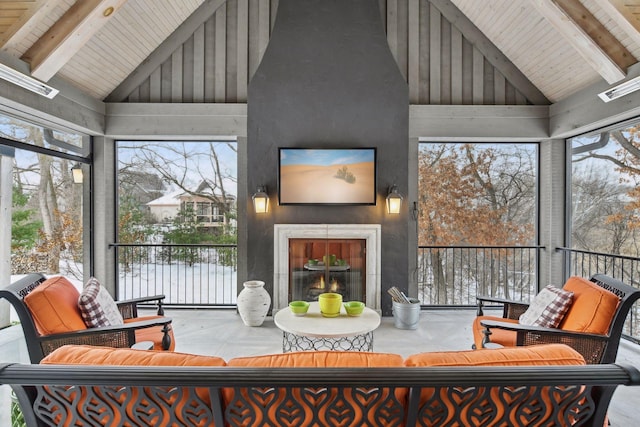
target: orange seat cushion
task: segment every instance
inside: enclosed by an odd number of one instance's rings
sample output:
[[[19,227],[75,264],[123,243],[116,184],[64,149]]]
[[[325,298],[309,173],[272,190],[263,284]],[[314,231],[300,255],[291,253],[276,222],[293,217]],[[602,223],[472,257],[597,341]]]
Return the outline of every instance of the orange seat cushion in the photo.
[[[396,354],[364,352],[320,351],[314,351],[312,352],[297,352],[248,357],[242,357],[231,359],[228,363],[229,366],[259,367],[399,367],[403,366],[403,360],[401,356]]]
[[[267,388],[223,388],[223,398],[227,413],[238,413],[238,418],[243,420],[243,426],[285,425],[290,426],[307,425],[306,420],[312,419],[313,413],[327,425],[366,425],[373,426],[402,425],[403,421],[407,396],[407,388],[376,388],[358,387],[341,389],[337,387],[321,388],[300,387],[288,390]],[[238,358],[229,361],[227,365],[239,367],[403,367],[403,361],[400,355],[380,353],[328,351],[302,352]]]
[[[149,341],[154,343],[154,350],[163,350],[162,345],[162,339],[164,335],[162,331],[163,326],[156,326],[152,327],[135,330],[135,334],[136,342]],[[143,316],[143,317],[124,319],[125,324],[134,322],[147,320],[161,317],[163,316]],[[171,339],[171,344],[168,350],[172,352],[175,348],[175,339],[172,327],[169,332],[169,335]]]
[[[178,395],[168,387],[165,393],[152,392],[147,387],[137,387],[122,389],[102,400],[92,398],[86,389],[90,388],[95,396],[102,396],[108,392],[95,387],[80,387],[72,388],[64,387],[65,398],[73,399],[80,413],[87,419],[94,421],[91,425],[141,425],[139,421],[144,420],[144,425],[166,425],[167,413],[161,408],[172,408],[176,425],[200,426],[214,426],[213,415],[208,404],[210,400],[208,388],[181,389],[182,394]],[[224,358],[169,352],[146,351],[123,348],[115,348],[69,345],[57,349],[42,360],[40,364],[91,365],[124,366],[196,366],[221,367],[226,365]],[[70,414],[64,413],[65,409],[55,404],[57,396],[52,399],[49,407],[56,425],[67,426],[75,418]],[[54,395],[61,390],[47,386],[45,391]]]
[[[418,424],[433,426],[456,425],[529,425],[544,426],[549,425],[560,426],[573,425],[575,414],[580,415],[586,396],[585,388],[579,386],[561,387],[504,387],[466,387],[447,386],[421,389],[418,411]],[[585,365],[585,361],[579,353],[564,344],[547,344],[533,346],[496,349],[470,350],[457,352],[423,353],[410,356],[405,361],[407,368],[416,367],[487,366]]]
[[[48,279],[41,284],[25,297],[24,301],[30,312],[34,321],[37,331],[42,335],[47,335],[88,329],[82,317],[78,304],[79,293],[75,286],[62,276],[57,276]]]
[[[430,352],[411,355],[405,361],[405,366],[410,367],[441,366],[525,366],[568,365],[584,365],[585,361],[582,355],[570,347],[564,344],[543,344],[523,347],[508,347],[500,349],[491,349],[439,352]]]
[[[473,328],[472,326],[474,337],[474,343],[478,349],[482,349],[482,341],[484,337],[484,332],[485,328],[479,323],[483,320],[493,320],[508,323],[519,324],[518,320],[492,316],[479,316],[474,319]],[[515,331],[511,331],[498,328],[491,328],[490,342],[509,347],[516,346],[516,341],[517,335]]]
[[[41,360],[40,364],[98,365],[117,366],[226,366],[225,360],[219,357],[211,356],[204,356],[175,352],[138,350],[126,348],[115,348],[81,345],[66,345],[57,349]]]
[[[569,309],[559,327],[560,329],[574,331],[606,335],[609,331],[610,326],[620,301],[620,298],[613,293],[584,278],[575,276],[568,279],[563,288],[564,290],[573,292],[573,301]]]

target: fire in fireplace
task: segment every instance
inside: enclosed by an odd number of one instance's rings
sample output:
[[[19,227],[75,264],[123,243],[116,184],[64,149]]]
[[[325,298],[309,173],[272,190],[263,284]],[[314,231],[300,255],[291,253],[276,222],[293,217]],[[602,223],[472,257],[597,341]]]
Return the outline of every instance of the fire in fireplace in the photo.
[[[289,239],[289,301],[296,300],[317,301],[319,293],[328,292],[335,292],[341,294],[344,301],[355,300],[366,301],[366,256],[366,239]]]

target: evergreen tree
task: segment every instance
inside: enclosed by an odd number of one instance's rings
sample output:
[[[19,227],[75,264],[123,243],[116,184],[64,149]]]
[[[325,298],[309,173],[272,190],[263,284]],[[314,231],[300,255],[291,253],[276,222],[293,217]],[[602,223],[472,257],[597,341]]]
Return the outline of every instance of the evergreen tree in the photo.
[[[29,209],[24,208],[29,201],[29,197],[21,192],[18,187],[14,186],[12,194],[12,207],[11,246],[12,250],[20,250],[25,251],[34,247],[38,241],[39,231],[42,226],[42,221],[37,221],[32,219],[34,211]]]

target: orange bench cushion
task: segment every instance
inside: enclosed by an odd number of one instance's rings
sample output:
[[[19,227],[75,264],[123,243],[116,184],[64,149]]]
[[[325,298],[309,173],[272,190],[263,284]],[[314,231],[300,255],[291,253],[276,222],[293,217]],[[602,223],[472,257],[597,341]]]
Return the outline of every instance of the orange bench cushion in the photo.
[[[571,306],[560,325],[560,329],[574,331],[598,334],[604,335],[608,334],[610,325],[621,299],[613,293],[584,278],[575,276],[568,279],[563,288],[564,290],[573,292],[573,301]]]
[[[488,389],[482,387],[472,388],[454,387],[426,388],[421,391],[418,413],[420,425],[440,426],[445,425],[552,425],[561,426],[574,424],[574,413],[579,413],[585,398],[584,387],[568,389],[544,386],[537,389],[514,387],[502,389],[495,387]],[[526,347],[515,347],[491,350],[486,349],[455,352],[423,353],[410,356],[405,361],[406,367],[465,366],[525,366],[548,365],[584,365],[585,361],[579,353],[564,344],[548,344]],[[552,415],[555,409],[557,416]]]
[[[81,345],[66,345],[57,349],[42,359],[41,364],[99,365],[116,366],[226,366],[225,360],[215,356],[205,356],[175,352],[138,350],[126,348],[115,348]]]
[[[62,276],[58,276],[47,279],[23,299],[31,314],[37,330],[42,335],[47,335],[88,329],[82,317],[78,304],[79,293],[75,286]]]
[[[374,426],[399,425],[399,421],[403,420],[407,394],[406,388],[388,389],[363,388],[342,389],[330,387],[327,391],[323,388],[313,389],[308,387],[289,390],[230,388],[222,390],[227,414],[231,412],[244,421],[243,426],[285,425],[290,426],[306,425],[304,421],[315,413],[329,425],[367,425]],[[402,356],[394,354],[361,352],[319,351],[317,352],[302,352],[238,358],[229,361],[227,365],[237,367],[402,367],[403,363]],[[251,393],[253,397],[251,407],[247,407],[244,398]],[[256,395],[264,393],[261,406],[256,404]],[[374,415],[384,413],[387,417],[383,419],[376,419]],[[361,410],[365,406],[371,410],[365,412]],[[285,413],[281,410],[286,407],[291,409]]]
[[[193,388],[180,396],[180,400],[176,400],[177,396],[168,387],[166,394],[149,392],[148,388],[131,388],[119,391],[105,400],[110,407],[93,399],[81,388],[65,390],[66,398],[78,400],[77,408],[86,418],[94,421],[95,425],[165,425],[166,415],[162,408],[172,407],[176,417],[175,421],[181,425],[198,426],[213,426],[213,415],[208,407],[210,399],[208,388]],[[69,345],[57,349],[42,360],[40,364],[91,365],[124,366],[197,366],[219,367],[227,365],[223,358],[170,352],[147,351],[124,348],[115,348]],[[73,419],[72,415],[64,412],[61,406],[56,405],[54,399],[47,404],[57,425],[70,426]],[[94,393],[101,395],[106,393],[92,387]],[[55,393],[54,389],[47,387],[48,393]],[[122,413],[131,418],[122,419]],[[85,396],[89,396],[84,402]]]
[[[497,349],[468,350],[453,352],[432,352],[415,354],[408,357],[405,361],[405,366],[410,367],[443,366],[512,366],[580,365],[584,365],[585,361],[582,355],[567,345],[561,344],[542,344],[523,347],[512,347]]]

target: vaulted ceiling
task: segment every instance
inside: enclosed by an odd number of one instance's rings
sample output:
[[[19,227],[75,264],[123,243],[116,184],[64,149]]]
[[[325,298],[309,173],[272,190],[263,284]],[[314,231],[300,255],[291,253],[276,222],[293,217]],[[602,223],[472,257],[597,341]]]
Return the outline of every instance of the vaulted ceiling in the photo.
[[[266,48],[279,0],[0,0],[0,49],[5,54],[25,62],[33,77],[47,83],[54,76],[65,80],[95,99],[119,102],[245,102],[248,83]],[[640,56],[640,0],[378,0],[390,47],[408,84],[412,104],[546,104],[559,102],[600,80],[612,85],[626,78],[628,67],[637,63]]]

